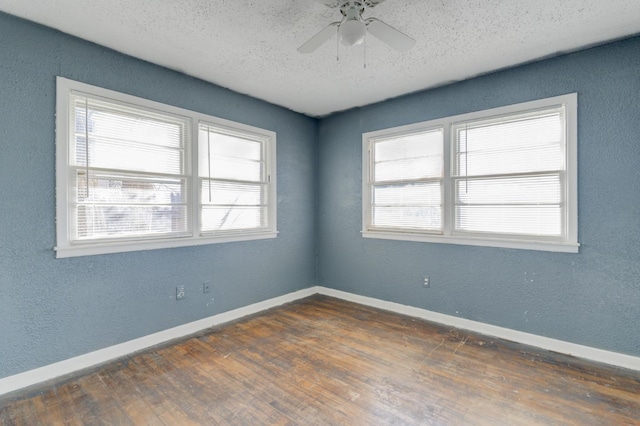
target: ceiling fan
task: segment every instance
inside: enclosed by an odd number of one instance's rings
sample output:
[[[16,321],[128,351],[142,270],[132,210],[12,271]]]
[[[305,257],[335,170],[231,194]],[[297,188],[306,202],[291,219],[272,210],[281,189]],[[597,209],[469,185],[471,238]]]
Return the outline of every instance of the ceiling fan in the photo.
[[[403,52],[413,47],[416,41],[402,32],[375,18],[364,19],[362,15],[367,8],[372,8],[386,0],[315,0],[331,8],[339,8],[343,17],[341,21],[331,23],[303,44],[297,50],[301,53],[312,53],[337,33],[339,39],[345,46],[353,46],[363,43],[367,33],[371,34],[394,49]]]

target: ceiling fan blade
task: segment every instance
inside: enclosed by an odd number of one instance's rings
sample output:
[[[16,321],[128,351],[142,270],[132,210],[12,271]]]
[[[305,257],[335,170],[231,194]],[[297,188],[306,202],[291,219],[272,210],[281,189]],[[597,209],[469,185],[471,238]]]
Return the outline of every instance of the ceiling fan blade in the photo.
[[[368,18],[366,21],[368,31],[373,35],[396,50],[403,52],[407,51],[415,45],[416,41],[402,32],[375,18]]]
[[[316,0],[316,1],[325,5],[328,7],[333,8],[337,7],[341,5],[342,1],[338,0]],[[381,0],[383,1],[385,0]]]
[[[381,3],[385,1],[386,0],[364,0],[365,5],[369,7],[374,7]],[[320,1],[322,0],[317,0]]]
[[[298,52],[303,53],[312,53],[331,38],[337,33],[336,27],[340,25],[340,22],[333,22],[312,37],[298,48]]]

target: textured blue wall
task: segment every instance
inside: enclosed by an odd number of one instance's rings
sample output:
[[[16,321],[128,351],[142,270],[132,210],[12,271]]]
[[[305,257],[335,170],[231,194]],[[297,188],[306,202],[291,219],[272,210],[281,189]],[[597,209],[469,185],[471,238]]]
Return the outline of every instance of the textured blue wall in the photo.
[[[589,346],[640,356],[640,130],[640,37],[500,72],[335,115],[322,120],[319,129],[319,192],[318,247],[319,253],[318,284],[354,293]],[[361,133],[370,131],[557,95],[578,92],[579,239],[582,244],[579,255],[493,248],[367,239],[361,238]],[[431,289],[422,288],[421,283],[424,275],[431,276]]]
[[[629,40],[533,64],[336,115],[317,121],[0,13],[0,323],[0,378],[307,287],[317,283],[330,287],[581,344],[640,356],[637,328],[640,323],[640,173],[640,140],[637,123],[640,116],[640,38]],[[57,75],[276,131],[278,135],[278,239],[56,260],[52,249],[55,243],[55,116],[55,79]],[[361,133],[384,128],[572,92],[579,93],[579,255],[367,239],[361,238]],[[175,301],[175,285],[186,284],[187,300]],[[215,285],[211,296],[198,293],[204,279]],[[424,274],[432,277],[432,289],[420,287]]]
[[[313,285],[315,281],[315,221],[314,217],[317,121],[292,112],[150,64],[16,18],[0,13],[0,378],[38,367]],[[276,131],[278,155],[278,226],[280,233],[277,239],[55,260],[53,249],[55,242],[55,79],[57,75],[161,102]],[[175,286],[186,285],[187,299],[175,301]],[[199,289],[205,279],[213,283],[213,293],[204,295]]]

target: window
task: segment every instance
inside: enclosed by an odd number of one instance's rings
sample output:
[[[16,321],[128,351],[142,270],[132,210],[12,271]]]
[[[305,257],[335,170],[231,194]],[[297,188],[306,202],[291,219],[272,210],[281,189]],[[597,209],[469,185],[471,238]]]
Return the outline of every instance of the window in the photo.
[[[201,229],[203,233],[237,232],[239,230],[254,230],[267,229],[269,225],[268,203],[269,199],[269,186],[266,161],[266,151],[269,139],[260,135],[254,135],[225,128],[207,123],[201,123],[199,127],[199,164],[200,185],[201,191]]]
[[[396,136],[373,139],[371,145],[371,228],[405,231],[412,230],[430,232],[440,232],[442,227],[443,147],[443,132],[441,127],[412,133],[402,134]]]
[[[57,160],[57,257],[65,257],[275,237],[275,133],[65,79],[58,77],[56,138]]]
[[[577,145],[576,134],[577,94],[552,98],[363,134],[363,237],[557,251],[577,252]]]

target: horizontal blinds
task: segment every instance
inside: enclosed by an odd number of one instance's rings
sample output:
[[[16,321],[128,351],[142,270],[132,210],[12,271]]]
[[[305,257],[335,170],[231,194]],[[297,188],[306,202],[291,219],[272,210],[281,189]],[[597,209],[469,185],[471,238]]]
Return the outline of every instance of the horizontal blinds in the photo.
[[[206,123],[199,123],[199,166],[200,188],[200,215],[202,232],[220,232],[238,230],[259,230],[268,227],[269,221],[268,197],[269,186],[266,162],[267,138],[260,136],[221,127]]]
[[[404,181],[431,178],[441,178],[443,173],[443,134],[442,129],[435,129],[429,131],[374,141],[373,148],[374,159],[373,170],[373,181],[377,183],[388,181]]]
[[[439,128],[371,141],[371,227],[378,228],[410,229],[437,231],[442,228],[442,187],[443,165],[443,129]]]
[[[74,165],[96,168],[113,169],[154,173],[181,175],[184,169],[186,132],[188,127],[184,119],[167,115],[163,115],[142,109],[136,109],[78,95],[71,95],[74,121],[75,154],[71,160]]]
[[[373,221],[376,226],[388,228],[435,229],[439,229],[442,221],[441,213],[442,199],[441,181],[428,182],[411,184],[382,185],[373,187]]]
[[[470,122],[458,123],[453,126],[454,148],[453,168],[455,199],[455,230],[459,232],[520,235],[559,238],[564,235],[564,221],[566,205],[564,189],[565,169],[565,131],[563,106],[543,110]]]
[[[71,129],[70,138],[70,162],[73,186],[72,211],[70,222],[72,240],[79,242],[116,239],[147,238],[188,235],[190,231],[188,200],[187,149],[188,121],[181,117],[151,111],[74,93],[71,97],[70,108]]]

